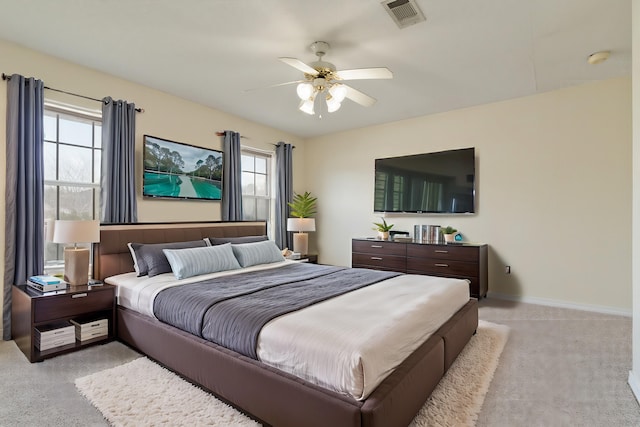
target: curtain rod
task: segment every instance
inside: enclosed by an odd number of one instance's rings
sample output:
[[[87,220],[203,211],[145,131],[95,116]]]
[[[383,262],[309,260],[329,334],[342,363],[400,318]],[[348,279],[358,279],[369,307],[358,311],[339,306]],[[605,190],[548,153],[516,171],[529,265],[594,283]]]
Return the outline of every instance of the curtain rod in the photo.
[[[218,131],[217,133],[216,131],[216,136],[223,136],[225,135],[225,131]],[[240,135],[240,138],[243,139],[248,139],[250,138]]]
[[[44,85],[44,89],[66,94],[82,98],[99,102],[103,102],[102,100],[82,95],[62,90],[53,88]],[[2,73],[2,80],[10,80],[11,76],[4,73]],[[138,112],[143,113],[145,109],[141,108],[138,107],[134,109]]]
[[[292,145],[292,149],[295,149],[297,147],[294,145]],[[277,144],[270,144],[277,147],[279,145]]]
[[[223,136],[225,135],[225,131],[219,131],[215,133],[217,134],[215,135],[219,136]],[[241,135],[240,138],[243,139],[248,139],[250,138]],[[277,146],[277,144],[276,144],[272,144],[270,145]],[[296,147],[292,145],[292,148],[296,148]]]

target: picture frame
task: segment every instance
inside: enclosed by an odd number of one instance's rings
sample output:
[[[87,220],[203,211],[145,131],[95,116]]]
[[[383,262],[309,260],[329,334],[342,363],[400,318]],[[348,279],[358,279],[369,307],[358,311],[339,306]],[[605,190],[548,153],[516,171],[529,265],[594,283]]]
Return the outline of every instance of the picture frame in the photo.
[[[144,134],[143,161],[143,197],[180,200],[197,200],[220,201],[222,196],[223,152],[218,150],[196,146]]]

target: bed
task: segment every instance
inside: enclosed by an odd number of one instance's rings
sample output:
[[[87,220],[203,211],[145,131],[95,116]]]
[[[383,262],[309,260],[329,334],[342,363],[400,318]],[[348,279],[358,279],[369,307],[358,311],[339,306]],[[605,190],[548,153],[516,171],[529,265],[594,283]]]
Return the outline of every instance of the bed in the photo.
[[[117,312],[117,335],[120,340],[211,392],[267,425],[282,426],[407,426],[477,328],[477,301],[469,298],[425,341],[410,352],[391,373],[387,375],[360,399],[315,382],[296,373],[285,372],[281,369],[228,349],[164,323],[127,303],[119,304]],[[94,277],[104,279],[129,273],[134,270],[131,254],[127,244],[131,242],[148,243],[180,242],[215,237],[221,238],[265,235],[267,226],[262,222],[216,222],[212,223],[132,224],[101,225],[101,239],[95,250]],[[362,289],[344,295],[354,295]]]

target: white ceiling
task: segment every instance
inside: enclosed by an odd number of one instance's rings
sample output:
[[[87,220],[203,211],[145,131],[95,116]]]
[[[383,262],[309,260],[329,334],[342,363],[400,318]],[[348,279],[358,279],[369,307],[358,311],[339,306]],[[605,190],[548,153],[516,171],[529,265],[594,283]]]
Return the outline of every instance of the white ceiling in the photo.
[[[305,138],[528,95],[579,84],[631,74],[631,0],[416,0],[428,20],[399,30],[378,0],[65,0],[0,0],[0,38],[261,123]],[[317,39],[329,42],[332,48],[324,58],[341,69],[387,66],[394,74],[394,80],[351,81],[353,87],[379,100],[373,107],[365,108],[346,99],[337,113],[309,116],[299,111],[295,85],[244,91],[302,78],[302,73],[276,60],[283,56],[295,57],[307,63],[316,59],[308,46]],[[611,59],[597,66],[586,64],[587,55],[600,50],[611,50]],[[2,73],[22,72],[4,61]]]

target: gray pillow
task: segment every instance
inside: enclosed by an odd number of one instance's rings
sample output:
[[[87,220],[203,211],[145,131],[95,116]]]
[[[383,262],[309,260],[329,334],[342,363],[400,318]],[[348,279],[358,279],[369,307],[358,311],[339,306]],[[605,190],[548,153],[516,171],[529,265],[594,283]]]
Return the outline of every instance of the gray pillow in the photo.
[[[260,242],[239,244],[232,244],[233,253],[242,267],[248,267],[254,265],[272,263],[282,261],[285,259],[277,245],[272,241],[269,240]]]
[[[228,243],[237,244],[250,243],[264,241],[268,240],[268,238],[265,234],[261,236],[253,236],[231,237],[210,237],[209,239],[211,246],[218,245]]]
[[[136,270],[139,276],[149,275],[151,277],[164,273],[171,272],[171,267],[162,249],[178,249],[200,247],[207,247],[205,240],[195,240],[197,241],[178,242],[166,243],[150,244],[130,243],[129,247],[134,255],[134,262],[137,266]]]
[[[163,250],[174,274],[177,279],[181,279],[209,273],[237,269],[241,268],[234,254],[230,243],[221,245],[181,249],[165,249]]]

